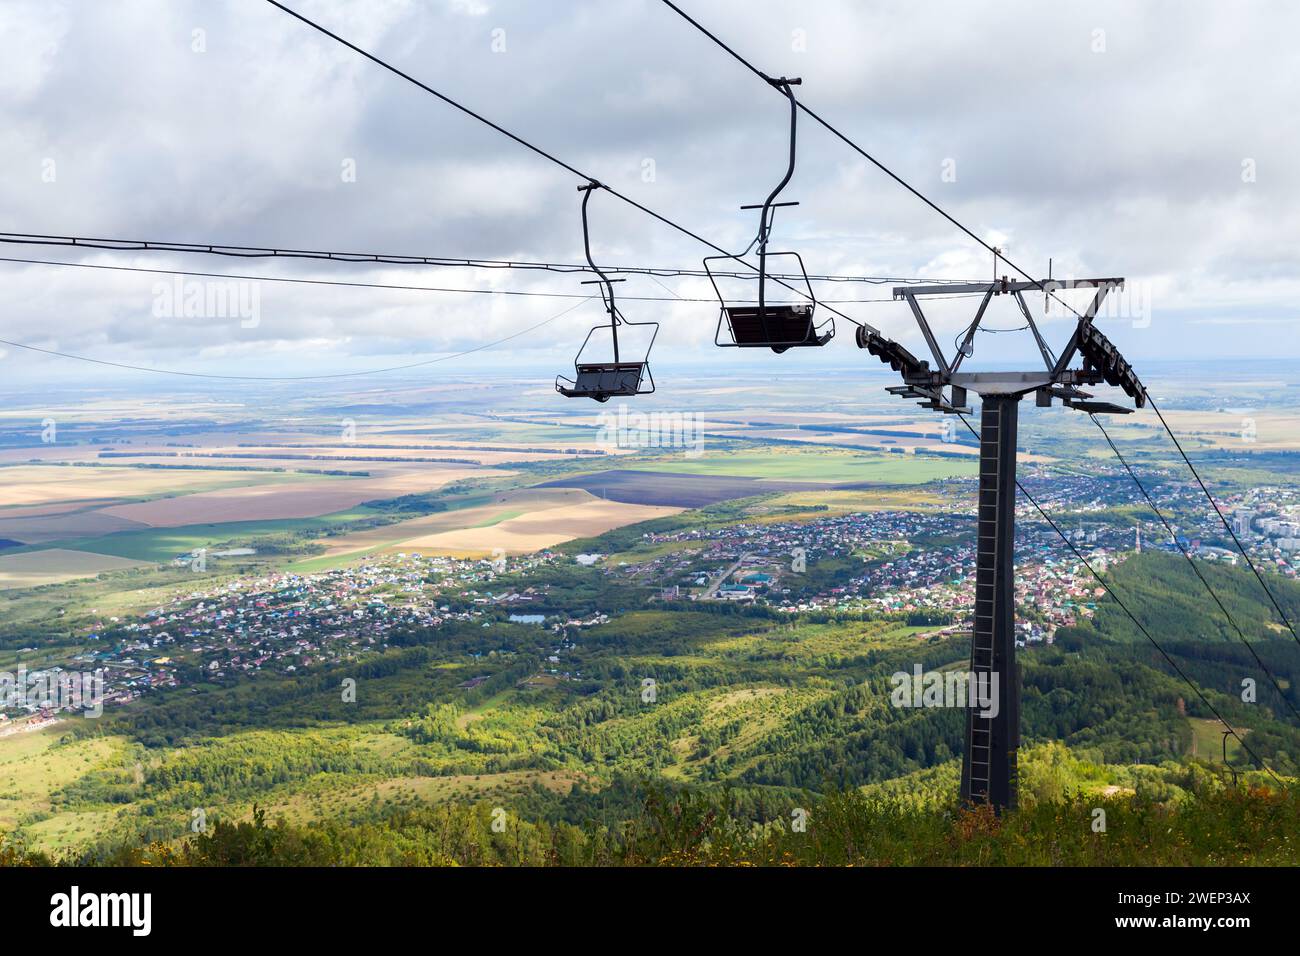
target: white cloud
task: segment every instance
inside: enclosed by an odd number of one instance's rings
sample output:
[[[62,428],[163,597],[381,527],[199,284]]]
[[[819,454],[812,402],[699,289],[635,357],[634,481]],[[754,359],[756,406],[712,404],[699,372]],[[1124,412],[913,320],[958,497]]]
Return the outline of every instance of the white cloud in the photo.
[[[1300,340],[1289,323],[1300,288],[1300,175],[1293,160],[1300,142],[1291,101],[1300,72],[1292,47],[1300,10],[1283,2],[1227,8],[1207,0],[1169,9],[1110,0],[1077,8],[1034,3],[898,5],[723,0],[697,13],[767,72],[804,76],[801,98],[1028,270],[1059,275],[1120,274],[1150,285],[1157,319],[1144,335],[1117,328],[1116,339],[1136,355],[1218,356],[1224,324],[1241,324],[1234,352],[1296,356]],[[267,5],[138,0],[130,4],[8,3],[0,11],[0,119],[6,162],[0,197],[6,228],[36,232],[438,255],[579,261],[577,179]],[[750,241],[756,216],[736,207],[762,199],[784,170],[785,112],[774,93],[663,7],[639,2],[508,3],[300,2],[300,10],[553,153],[729,249]],[[566,302],[268,285],[264,321],[252,331],[230,322],[160,322],[150,316],[148,292],[155,278],[0,263],[6,278],[1,337],[128,361],[231,362],[275,350],[288,362],[330,352],[342,363],[469,346],[537,322]],[[779,216],[773,247],[800,249],[811,271],[981,278],[992,271],[989,255],[805,117],[800,118],[800,166],[784,197],[802,203]],[[577,276],[209,260],[197,257],[131,255],[137,265],[445,285],[584,292]],[[697,266],[705,247],[604,196],[592,206],[593,248],[600,262]],[[707,304],[627,302],[628,318],[663,318],[661,347],[700,350],[711,340],[717,309]],[[512,349],[575,347],[599,313],[584,308]],[[899,335],[910,334],[910,318],[896,305],[841,307]],[[831,287],[826,298],[887,296],[888,287]],[[709,294],[707,283],[673,279],[668,285],[687,298]],[[628,296],[666,294],[647,278],[620,287]],[[945,329],[961,327],[963,307],[935,308]],[[0,254],[55,258],[50,250],[4,247]],[[491,51],[495,28],[508,31],[507,53]],[[206,53],[191,49],[193,28],[206,30]],[[41,182],[45,159],[55,160],[56,182]],[[1106,29],[1105,53],[1092,52],[1096,28]],[[127,256],[96,253],[90,261],[123,264]],[[353,160],[357,181],[345,182],[340,169]],[[951,158],[956,181],[940,178]],[[1257,178],[1241,179],[1248,158]]]

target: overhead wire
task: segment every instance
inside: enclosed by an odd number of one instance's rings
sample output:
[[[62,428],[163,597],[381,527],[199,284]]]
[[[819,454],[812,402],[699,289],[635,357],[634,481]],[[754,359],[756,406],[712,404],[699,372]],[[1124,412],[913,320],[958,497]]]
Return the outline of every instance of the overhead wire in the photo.
[[[0,232],[0,244],[39,245],[113,251],[145,251],[191,253],[238,258],[314,259],[363,264],[407,265],[572,273],[591,273],[587,264],[537,261],[472,258],[294,249],[164,241],[82,237]],[[858,283],[875,285],[940,283],[958,281],[950,279],[820,274],[809,276],[812,281],[831,283]],[[710,273],[702,269],[647,266],[602,266],[605,273],[631,275],[655,275],[663,277],[708,277]],[[736,279],[757,280],[757,271],[740,272],[722,270],[712,274]],[[804,279],[803,274],[769,273],[769,278]]]
[[[759,272],[759,267],[754,266],[688,228],[661,214],[500,125],[376,55],[355,44],[277,0],[265,1],[324,35],[437,98],[446,104],[485,125],[586,182],[594,184],[607,193],[698,242]],[[860,328],[870,327],[835,308],[828,306],[827,310]],[[784,280],[775,280],[792,292],[811,298],[808,293],[794,287]]]
[[[15,257],[0,257],[0,262],[148,274],[251,281],[421,292],[477,294],[570,299],[588,299],[587,294],[486,288],[442,287],[400,284],[211,272],[192,270],[165,269]],[[678,301],[692,303],[717,303],[716,298],[682,297],[657,280],[655,273],[641,273],[669,292],[670,296],[638,296],[624,295],[619,298],[633,301]],[[862,304],[893,302],[892,298],[834,299],[828,301],[843,303]],[[947,296],[934,296],[939,300]]]
[[[93,358],[88,356],[40,347],[0,338],[0,344],[46,355],[121,369],[191,378],[243,381],[283,382],[339,379],[366,376],[428,366],[493,348],[541,328],[576,310],[597,296],[589,296],[540,322],[504,337],[469,349],[426,360],[381,368],[345,372],[295,376],[264,376],[205,373],[137,365]]]
[[[1082,553],[1063,531],[1056,522],[1017,478],[1015,484],[1020,493],[1035,509],[1043,519],[1061,539],[1108,595],[1121,609],[1175,672],[1192,690],[1206,707],[1237,741],[1246,752],[1280,785],[1282,780],[1254,751],[1246,742],[1242,735],[1227,721],[1201,690],[1156,640],[1104,577]],[[978,441],[980,435],[964,414],[957,415]]]
[[[987,251],[1052,298],[1077,317],[1082,318],[1077,311],[1047,288],[1047,280],[1039,280],[1010,260],[998,249],[978,235],[907,181],[800,100],[796,103],[800,110],[841,141]],[[671,0],[661,0],[664,4],[743,66],[770,86],[773,79]]]
[[[1197,469],[1190,459],[1176,435],[1172,430],[1155,401],[1148,395],[1148,402],[1203,492],[1247,563],[1274,608],[1296,642],[1300,645],[1300,637],[1288,616],[1282,608],[1233,528],[1209,490]]]
[[[642,212],[718,252],[730,256],[729,252],[692,231],[594,178],[435,89],[276,0],[266,0],[272,5],[314,29],[434,96],[451,106],[582,179],[596,184],[605,191]],[[285,381],[342,378],[374,374],[423,366],[484,350],[511,340],[543,326],[578,308],[593,297],[586,297],[581,301],[540,323],[501,339],[471,349],[434,359],[380,369],[309,376],[242,376],[193,373],[111,362],[5,340],[0,343],[37,352],[109,366],[165,374],[238,380]],[[163,249],[169,251],[197,251],[221,255],[237,255],[247,257],[290,257],[324,258],[358,262],[399,262],[405,264],[452,264],[445,260],[436,260],[430,257],[407,257],[388,259],[371,256],[355,256],[297,251],[240,249],[236,247],[191,247],[187,244],[137,244],[133,245],[111,244],[96,245],[89,241],[52,242],[49,237],[35,237],[15,238],[13,234],[0,235],[0,241],[7,242],[23,241],[44,244],[76,245],[84,247],[124,250],[137,249]],[[1048,289],[1044,282],[1036,279],[918,190],[888,167],[803,103],[799,101],[798,108],[913,195],[982,247],[1002,259],[1007,265],[1079,317],[1079,313]],[[1156,641],[1128,607],[1113,590],[1026,489],[1018,479],[1016,483],[1020,491],[1061,538],[1092,575],[1105,589],[1166,661],[1195,692],[1204,704],[1238,741],[1241,746],[1276,780],[1276,775],[1254,752],[1242,737],[1219,713],[1200,690]],[[1188,466],[1249,564],[1294,638],[1300,643],[1300,638],[1247,553],[1174,434],[1153,401],[1152,406]],[[770,78],[670,0],[662,1],[754,74],[770,84]],[[503,263],[488,265],[486,260],[462,260],[454,264],[487,268],[519,268],[519,264]],[[860,327],[864,325],[832,307],[831,312]],[[326,284],[321,280],[289,279],[272,279],[269,281],[288,281]],[[978,435],[965,416],[959,416],[973,434]],[[173,273],[166,270],[131,270],[136,271],[156,271],[165,274],[195,274],[191,273]],[[424,291],[489,291],[485,290],[446,290],[425,288]],[[377,284],[342,283],[331,283],[385,287]],[[742,260],[738,260],[758,273],[758,269]],[[553,268],[548,264],[533,266],[539,268]],[[777,279],[783,286],[787,283],[782,279]],[[576,266],[572,271],[585,271]],[[824,281],[856,281],[828,279]]]
[[[1078,318],[1084,317],[1047,287],[1047,280],[1038,280],[916,188],[801,101],[797,106],[807,115],[967,236],[1060,304]],[[1294,639],[1300,644],[1300,636],[1280,605],[1224,515],[1176,436],[1148,394],[1147,398],[1177,450],[1226,528]],[[672,0],[661,1],[756,76],[770,83],[770,78]]]
[[[1274,675],[1255,650],[1242,629],[1202,571],[1198,563],[1179,539],[1175,530],[1146,487],[1118,447],[1105,427],[1094,414],[1088,414],[1091,420],[1101,432],[1114,454],[1137,487],[1150,508],[1160,521],[1170,538],[1188,563],[1217,606],[1256,662],[1271,682],[1284,702],[1299,720],[1300,712],[1290,700]]]
[[[1060,304],[1079,319],[1083,319],[1079,312],[1063,300],[1047,287],[1047,281],[1037,279],[1003,254],[1001,250],[997,249],[896,173],[885,164],[854,141],[844,133],[814,111],[805,102],[799,101],[797,105],[800,110],[906,190],[995,257],[995,261],[1000,259],[1021,276]],[[772,85],[771,78],[684,10],[672,0],[661,1],[739,63],[766,83]],[[1276,609],[1281,616],[1294,637],[1300,642],[1300,638],[1279,605],[1251,560],[1238,540],[1238,547],[1246,558]],[[1236,541],[1236,535],[1200,479],[1198,474],[1166,423],[1166,430],[1174,441],[1188,466],[1192,471],[1221,518]],[[1100,582],[1101,578],[1068,539],[1060,531],[1017,480],[1017,485],[1026,498],[1031,501],[1043,516],[1063,538]],[[1120,604],[1148,638],[1175,668],[1182,673],[1137,620],[1117,598]],[[1234,730],[1233,735],[1249,753],[1250,749]],[[1211,706],[1200,691],[1191,684],[1206,705]],[[1215,714],[1231,731],[1230,727],[1215,710]],[[963,420],[974,433],[969,422],[962,416]],[[1153,404],[1153,408],[1160,414]]]

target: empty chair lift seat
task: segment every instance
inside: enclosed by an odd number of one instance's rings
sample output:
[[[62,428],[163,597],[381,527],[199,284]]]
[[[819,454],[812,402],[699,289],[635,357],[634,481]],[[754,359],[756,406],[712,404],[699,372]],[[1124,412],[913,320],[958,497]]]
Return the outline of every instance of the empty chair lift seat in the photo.
[[[813,309],[811,304],[767,306],[761,316],[758,306],[728,306],[725,310],[735,343],[742,347],[770,347],[780,353],[789,347],[822,346],[831,339],[834,330],[822,330],[813,325]]]
[[[603,403],[611,397],[636,395],[640,393],[647,362],[604,363],[581,363],[576,366],[575,377],[572,382],[561,378],[557,383],[557,391],[568,397],[587,397]]]

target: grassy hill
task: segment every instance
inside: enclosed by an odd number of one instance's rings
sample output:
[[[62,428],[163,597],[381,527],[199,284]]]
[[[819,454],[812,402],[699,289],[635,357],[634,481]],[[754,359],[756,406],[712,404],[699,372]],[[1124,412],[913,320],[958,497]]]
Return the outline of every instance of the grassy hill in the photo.
[[[965,715],[957,708],[896,708],[888,699],[892,673],[964,665],[969,644],[898,617],[781,616],[759,607],[647,604],[645,591],[591,568],[568,566],[534,573],[574,615],[604,609],[610,621],[574,632],[562,675],[545,664],[556,635],[527,624],[453,625],[394,634],[387,650],[292,678],[264,673],[152,695],[94,721],[68,721],[37,734],[0,738],[0,820],[12,858],[214,863],[269,853],[276,862],[485,862],[1024,863],[1237,862],[1295,857],[1279,833],[1296,831],[1296,794],[1262,773],[1239,747],[1227,753],[1243,784],[1233,788],[1213,715],[1105,598],[1094,619],[1022,652],[1022,810],[998,822],[959,812],[954,802]],[[1212,625],[1217,609],[1199,593],[1180,559],[1153,553],[1117,566],[1111,582],[1218,710],[1246,735],[1250,748],[1282,778],[1300,775],[1300,730],[1287,718],[1300,674],[1300,648],[1268,625],[1270,611],[1238,568],[1210,569],[1283,688],[1273,688],[1237,639]],[[626,528],[598,543],[607,554],[630,541]],[[516,829],[505,839],[489,826],[499,809]],[[1258,676],[1258,701],[1242,700],[1241,679]],[[346,677],[357,681],[356,702],[344,702],[338,690]],[[1099,807],[1110,821],[1104,839],[1090,829]],[[815,822],[804,832],[790,829],[799,809]],[[1279,581],[1282,600],[1297,606],[1297,587]],[[197,810],[211,826],[200,836],[191,831]]]
[[[634,788],[640,801],[633,812],[611,820],[575,784],[569,802],[589,801],[588,819],[580,823],[549,819],[530,808],[469,799],[378,809],[350,805],[324,821],[310,823],[258,807],[239,817],[217,818],[206,832],[171,841],[126,841],[89,852],[54,854],[33,850],[11,839],[0,845],[0,864],[43,865],[60,862],[122,866],[297,865],[762,866],[975,866],[1294,865],[1293,837],[1300,822],[1300,791],[1257,783],[1233,786],[1217,770],[1197,762],[1139,768],[1090,764],[1054,744],[1025,753],[1022,807],[998,817],[987,811],[958,809],[950,798],[954,764],[923,772],[923,779],[833,793],[755,812],[732,793],[655,786]],[[557,781],[532,781],[538,794]]]

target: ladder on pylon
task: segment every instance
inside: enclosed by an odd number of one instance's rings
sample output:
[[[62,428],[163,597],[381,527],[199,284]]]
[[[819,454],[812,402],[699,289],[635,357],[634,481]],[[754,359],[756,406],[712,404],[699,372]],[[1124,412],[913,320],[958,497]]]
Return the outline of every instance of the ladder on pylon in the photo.
[[[1015,804],[1015,779],[1018,714],[1005,712],[1013,708],[1008,682],[1016,681],[1014,657],[1013,528],[1015,484],[1014,461],[1017,426],[1018,399],[996,396],[985,397],[981,412],[977,528],[977,547],[974,618],[972,630],[965,755],[963,760],[962,799],[971,804],[991,803],[997,808]],[[998,689],[998,712],[988,715],[976,702],[976,688]]]

